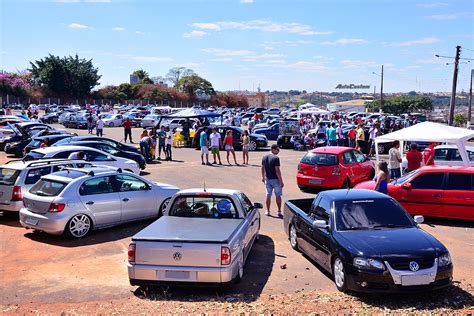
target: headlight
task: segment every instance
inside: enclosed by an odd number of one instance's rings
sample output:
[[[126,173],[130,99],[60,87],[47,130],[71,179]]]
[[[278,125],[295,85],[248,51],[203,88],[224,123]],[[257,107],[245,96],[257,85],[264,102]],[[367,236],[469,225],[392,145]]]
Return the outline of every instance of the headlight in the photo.
[[[449,253],[446,254],[439,257],[438,258],[438,266],[441,267],[449,265],[451,263],[451,259]]]
[[[354,257],[353,264],[356,266],[362,268],[372,268],[382,270],[386,269],[385,268],[384,264],[381,261],[369,258],[369,259],[361,257],[356,257],[355,259]]]

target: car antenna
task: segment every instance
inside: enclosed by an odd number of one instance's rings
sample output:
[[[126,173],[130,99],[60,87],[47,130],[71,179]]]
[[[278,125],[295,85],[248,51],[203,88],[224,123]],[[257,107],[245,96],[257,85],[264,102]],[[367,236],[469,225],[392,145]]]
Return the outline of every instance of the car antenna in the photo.
[[[204,192],[208,192],[206,190],[206,185],[204,180],[204,187],[203,188]]]

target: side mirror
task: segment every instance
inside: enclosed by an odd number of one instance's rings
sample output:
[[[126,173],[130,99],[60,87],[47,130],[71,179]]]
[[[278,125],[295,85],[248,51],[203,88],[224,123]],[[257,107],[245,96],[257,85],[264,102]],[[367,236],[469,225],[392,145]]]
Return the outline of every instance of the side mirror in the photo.
[[[417,224],[420,224],[424,222],[424,216],[418,215],[413,217],[415,218],[414,219]]]
[[[326,221],[322,220],[317,220],[313,221],[313,227],[316,228],[320,229],[324,229],[328,228],[328,223]]]
[[[402,186],[403,189],[410,190],[412,189],[412,187],[411,183],[407,182],[408,183],[404,183]]]
[[[260,203],[256,202],[255,204],[254,202],[254,208],[257,209],[263,209],[263,205]]]

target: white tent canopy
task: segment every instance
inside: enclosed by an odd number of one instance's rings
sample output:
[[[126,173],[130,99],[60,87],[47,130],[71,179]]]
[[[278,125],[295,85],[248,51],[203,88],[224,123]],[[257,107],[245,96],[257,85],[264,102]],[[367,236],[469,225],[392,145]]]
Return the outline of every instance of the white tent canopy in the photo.
[[[457,145],[465,167],[470,165],[469,158],[465,146],[466,141],[474,137],[474,130],[470,130],[463,128],[454,127],[443,124],[430,122],[423,122],[413,126],[380,136],[375,138],[376,159],[379,160],[378,143],[390,141],[399,140],[401,144],[399,149],[402,151],[404,141],[421,142],[443,142]]]

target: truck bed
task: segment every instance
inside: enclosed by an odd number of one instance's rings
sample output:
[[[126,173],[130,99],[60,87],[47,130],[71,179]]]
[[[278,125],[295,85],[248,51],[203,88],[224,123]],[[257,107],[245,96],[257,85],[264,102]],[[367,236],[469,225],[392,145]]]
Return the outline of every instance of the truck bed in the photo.
[[[168,216],[164,216],[159,219],[141,231],[132,238],[133,241],[161,241],[180,242],[209,243],[227,243],[239,226],[243,223],[244,219],[225,219],[203,218],[187,218]]]
[[[297,208],[305,214],[308,214],[311,208],[314,198],[308,198],[306,199],[297,199],[287,200],[285,204],[291,209],[294,211],[297,211]]]

